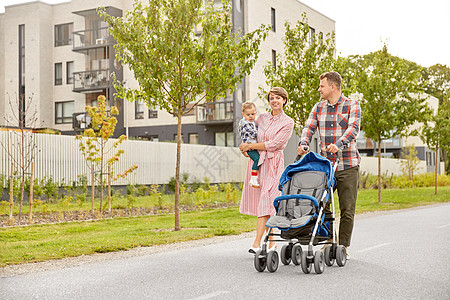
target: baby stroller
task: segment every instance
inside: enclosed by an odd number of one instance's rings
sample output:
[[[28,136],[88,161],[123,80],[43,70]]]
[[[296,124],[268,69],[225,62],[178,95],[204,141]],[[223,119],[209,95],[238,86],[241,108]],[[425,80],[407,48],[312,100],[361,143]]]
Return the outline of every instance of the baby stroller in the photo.
[[[281,263],[288,265],[291,261],[296,265],[300,264],[304,273],[310,273],[313,265],[316,273],[321,274],[324,270],[324,263],[329,266],[333,266],[335,259],[340,268],[346,264],[346,252],[345,247],[336,243],[334,202],[333,193],[335,182],[334,174],[339,160],[339,156],[334,165],[326,158],[310,151],[300,160],[286,167],[280,179],[279,189],[282,191],[282,195],[274,199],[274,203],[277,213],[266,222],[266,227],[270,228],[265,238],[261,250],[257,251],[254,258],[254,264],[257,271],[263,272],[266,266],[269,272],[275,272],[278,267],[278,254],[275,250],[267,251],[267,245],[270,236],[277,236],[282,239],[271,240],[277,242],[289,242],[280,249]],[[328,202],[332,205],[331,216],[325,216],[324,210]],[[313,254],[313,247],[317,245],[326,245],[323,253],[320,249]],[[277,234],[272,232],[274,228],[278,228],[281,232]],[[307,250],[303,251],[301,245],[308,245]],[[338,155],[342,154],[339,150]]]

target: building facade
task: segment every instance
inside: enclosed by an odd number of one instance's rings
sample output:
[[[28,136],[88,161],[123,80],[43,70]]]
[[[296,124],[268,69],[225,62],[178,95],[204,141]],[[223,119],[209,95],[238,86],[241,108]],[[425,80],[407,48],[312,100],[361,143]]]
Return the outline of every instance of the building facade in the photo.
[[[102,0],[96,1],[72,0],[64,3],[51,5],[40,1],[8,6],[0,17],[0,126],[16,126],[10,118],[16,111],[24,109],[25,98],[32,97],[32,107],[36,110],[38,127],[55,129],[64,134],[74,134],[86,127],[85,105],[95,105],[98,95],[105,95],[111,105],[116,105],[119,109],[118,124],[115,135],[126,134],[132,138],[159,141],[174,141],[177,130],[176,119],[170,114],[155,107],[148,107],[143,103],[114,98],[114,89],[110,76],[113,71],[119,80],[126,82],[128,87],[138,87],[131,70],[115,62],[114,40],[109,33],[108,26],[96,13],[97,7],[104,6],[110,15],[123,16],[127,10],[132,10],[133,0]],[[254,101],[257,105],[258,114],[264,112],[269,105],[258,94],[265,81],[263,67],[268,63],[276,64],[276,53],[283,53],[284,22],[288,21],[292,24],[302,20],[302,13],[306,14],[312,33],[330,33],[335,31],[335,21],[296,0],[232,0],[233,24],[245,33],[255,30],[262,24],[269,24],[271,28],[268,38],[262,43],[259,57],[253,70],[235,90],[224,98],[196,107],[191,114],[183,117],[182,135],[185,143],[227,146],[236,146],[240,141],[236,128],[241,115],[241,104],[245,101]]]

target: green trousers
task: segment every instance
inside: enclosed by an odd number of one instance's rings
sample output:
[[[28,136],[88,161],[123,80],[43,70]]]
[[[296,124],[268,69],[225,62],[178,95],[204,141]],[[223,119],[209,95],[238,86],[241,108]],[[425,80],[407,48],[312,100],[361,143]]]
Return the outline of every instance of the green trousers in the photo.
[[[335,176],[337,184],[336,187],[338,192],[340,213],[339,233],[338,238],[339,244],[347,247],[350,246],[351,239],[354,223],[354,219],[357,197],[359,177],[359,166],[357,166],[352,168],[335,172]],[[331,214],[330,205],[327,205],[325,212],[328,216]]]

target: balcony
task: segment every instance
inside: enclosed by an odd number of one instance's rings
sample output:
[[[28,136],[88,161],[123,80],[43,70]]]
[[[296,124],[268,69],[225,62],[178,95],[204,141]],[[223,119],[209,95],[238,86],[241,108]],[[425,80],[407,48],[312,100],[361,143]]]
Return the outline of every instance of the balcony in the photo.
[[[109,79],[109,69],[101,69],[97,70],[78,72],[74,72],[74,79],[73,92],[91,92],[95,90],[104,89],[108,87],[110,82]]]
[[[75,132],[78,134],[82,132],[86,129],[91,128],[91,119],[87,112],[81,112],[79,113],[74,113],[72,117],[72,126]]]
[[[227,123],[233,121],[233,112],[234,106],[233,101],[217,101],[219,102],[214,102],[202,104],[197,106],[197,123],[209,124],[222,123]]]
[[[104,27],[100,28],[73,32],[73,51],[84,51],[93,48],[108,46],[110,43],[110,35],[108,27]]]

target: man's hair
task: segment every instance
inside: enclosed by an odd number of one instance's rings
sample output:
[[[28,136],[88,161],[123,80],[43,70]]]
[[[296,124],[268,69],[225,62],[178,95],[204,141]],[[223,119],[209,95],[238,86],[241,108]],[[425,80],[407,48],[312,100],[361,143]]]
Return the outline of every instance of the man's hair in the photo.
[[[288,94],[286,90],[284,88],[280,87],[272,87],[270,91],[269,91],[267,95],[267,99],[269,102],[269,98],[271,93],[275,95],[280,96],[287,101],[288,101]]]
[[[242,106],[242,112],[243,112],[248,109],[255,108],[256,110],[256,106],[253,102],[247,101],[243,103]]]
[[[339,73],[333,71],[331,72],[327,72],[320,75],[320,80],[326,78],[328,83],[330,84],[334,84],[339,90],[341,89],[341,85],[342,79]]]

